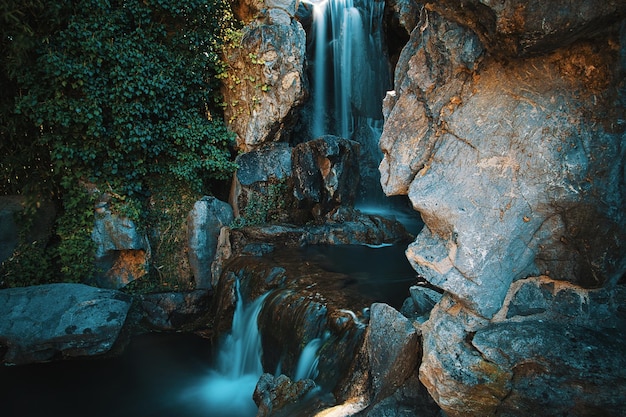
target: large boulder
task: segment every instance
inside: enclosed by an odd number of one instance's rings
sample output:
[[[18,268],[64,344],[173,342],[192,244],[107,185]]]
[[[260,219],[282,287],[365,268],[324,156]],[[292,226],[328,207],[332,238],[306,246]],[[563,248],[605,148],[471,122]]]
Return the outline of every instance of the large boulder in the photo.
[[[253,394],[253,398],[258,407],[257,417],[266,417],[276,415],[279,410],[285,411],[284,409],[289,407],[300,401],[316,387],[314,381],[310,379],[305,379],[297,381],[293,381],[287,376],[283,374],[275,376],[265,372],[260,378],[256,386]]]
[[[595,44],[584,43],[540,57],[521,60],[510,66],[486,56],[478,68],[476,60],[481,49],[473,46],[477,41],[472,33],[431,13],[429,25],[423,33],[416,30],[398,69],[399,90],[391,108],[381,142],[385,155],[381,167],[383,187],[388,194],[407,193],[426,226],[406,253],[416,270],[433,284],[451,293],[482,316],[489,318],[499,309],[512,281],[533,274],[543,273],[587,287],[614,285],[626,269],[624,244],[626,232],[623,198],[623,130],[618,121],[623,108],[616,93],[619,80],[619,63],[615,38],[610,36]],[[403,110],[408,108],[415,117],[407,118]]]
[[[292,158],[295,186],[294,193],[301,206],[314,211],[314,215],[318,217],[327,213],[340,205],[353,206],[356,197],[359,181],[359,143],[331,135],[326,135],[317,139],[297,145],[294,149]]]
[[[504,306],[490,322],[468,310],[446,295],[431,313],[430,319],[422,327],[424,353],[420,370],[420,378],[433,397],[449,416],[473,416],[496,415],[516,416],[535,415],[557,416],[564,415],[624,415],[626,409],[621,399],[626,394],[625,375],[626,358],[622,353],[626,332],[626,320],[620,310],[625,303],[626,291],[622,288],[615,292],[606,289],[584,290],[577,286],[545,277],[536,277],[516,282],[508,294]]]
[[[196,288],[203,289],[211,289],[212,276],[211,273],[211,264],[214,259],[217,248],[219,234],[222,227],[230,225],[233,221],[233,210],[229,204],[211,196],[206,196],[195,203],[187,218],[187,238],[189,265],[194,277]]]
[[[143,313],[142,321],[149,327],[158,331],[187,331],[191,330],[198,331],[203,330],[204,324],[202,320],[207,313],[210,299],[209,291],[201,289],[187,292],[169,292],[142,294],[137,297]]]
[[[421,350],[418,332],[411,322],[392,307],[383,303],[373,303],[370,308],[370,318],[360,351],[357,355],[349,379],[342,384],[344,388],[341,396],[345,399],[354,398],[361,398],[373,403],[377,402],[391,395],[415,373],[421,354]]]
[[[96,274],[89,283],[103,288],[116,289],[122,288],[131,282],[146,275],[151,252],[149,241],[147,235],[139,229],[132,219],[116,213],[111,210],[106,198],[96,203],[94,226],[91,237],[96,246],[95,257]]]
[[[294,19],[296,2],[273,0],[269,6],[260,13],[258,18],[244,27],[241,43],[227,52],[226,61],[230,64],[222,89],[226,105],[225,116],[231,129],[236,133],[238,147],[245,152],[256,148],[265,142],[284,141],[295,122],[296,109],[300,106],[308,94],[306,77],[304,71],[306,36],[304,30],[298,21]]]
[[[624,344],[623,277],[626,270],[625,105],[626,26],[614,23],[625,18],[624,2],[587,2],[584,7],[576,3],[496,1],[428,2],[397,64],[395,90],[387,95],[383,106],[386,122],[380,144],[385,156],[380,166],[382,187],[388,195],[407,194],[426,225],[406,252],[416,272],[444,293],[432,310],[420,300],[407,301],[407,312],[417,315],[423,337],[423,354],[419,377],[434,399],[448,416],[520,415],[614,415],[625,414],[618,400],[624,394],[623,355],[617,351]],[[603,394],[601,386],[610,386],[614,396]]]
[[[22,364],[49,361],[55,359],[98,355],[108,353],[117,341],[131,305],[131,297],[117,291],[100,289],[80,284],[49,284],[47,285],[0,290],[0,362],[10,364]]]
[[[230,200],[236,218],[243,217],[250,223],[264,223],[271,220],[277,220],[289,215],[287,208],[292,206],[291,202],[294,198],[290,195],[292,180],[292,148],[284,142],[268,143],[258,148],[239,155],[236,159],[238,168],[234,175],[231,187]]]

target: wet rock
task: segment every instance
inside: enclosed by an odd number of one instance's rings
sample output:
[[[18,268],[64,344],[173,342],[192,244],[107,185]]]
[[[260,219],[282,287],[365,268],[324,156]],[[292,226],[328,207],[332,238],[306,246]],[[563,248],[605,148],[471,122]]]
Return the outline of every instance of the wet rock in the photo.
[[[228,76],[224,81],[223,91],[225,106],[225,116],[231,129],[236,133],[238,147],[244,151],[249,151],[257,148],[265,142],[285,141],[295,121],[296,110],[307,96],[307,80],[304,73],[306,35],[300,23],[292,18],[296,2],[276,2],[283,6],[268,9],[243,29],[241,45],[226,52],[226,60],[229,64]]]
[[[354,415],[358,417],[442,417],[441,410],[428,393],[425,388],[418,379],[417,372],[414,372],[392,395],[381,400],[371,405],[361,412]]]
[[[189,292],[171,292],[165,293],[143,294],[138,296],[141,307],[144,313],[143,320],[151,328],[162,331],[183,330],[188,330],[203,326],[202,324],[195,322],[205,315],[208,310],[209,302],[209,292],[205,290],[196,290]]]
[[[387,2],[386,1],[386,6],[393,11],[394,16],[393,20],[398,22],[398,24],[404,31],[407,38],[416,26],[422,13],[424,14],[423,5],[414,0],[392,0]]]
[[[533,414],[623,414],[621,407],[602,394],[594,395],[604,383],[623,391],[623,375],[608,368],[622,368],[616,348],[624,339],[620,280],[626,270],[624,189],[624,28],[611,23],[624,17],[624,4],[615,2],[576,4],[528,2],[429,2],[396,66],[396,90],[388,94],[383,105],[386,121],[380,143],[385,156],[380,166],[382,187],[388,195],[407,194],[426,225],[407,250],[407,257],[420,276],[445,292],[421,327],[424,351],[419,376],[433,398],[448,416],[520,415]],[[585,356],[586,352],[609,352],[610,361],[600,355]],[[564,349],[551,343],[550,334]],[[418,304],[411,298],[409,310]]]
[[[433,308],[442,298],[442,294],[434,290],[423,286],[417,285],[409,287],[410,297],[405,300],[401,311],[404,315],[422,323],[427,320],[430,312]]]
[[[236,160],[238,167],[234,177],[231,189],[230,202],[233,207],[235,217],[243,216],[254,223],[269,221],[273,218],[279,218],[283,216],[289,216],[288,210],[292,205],[293,198],[289,192],[292,175],[292,149],[286,142],[266,144],[254,150],[239,155]]]
[[[373,303],[370,309],[370,318],[369,325],[364,338],[364,344],[367,354],[370,367],[369,372],[372,378],[373,399],[383,398],[393,393],[413,372],[418,364],[421,353],[418,333],[409,320],[387,304]]]
[[[344,378],[353,356],[363,337],[367,318],[364,314],[365,309],[372,301],[345,285],[346,275],[326,271],[313,263],[304,261],[297,251],[282,250],[262,257],[239,256],[226,263],[215,296],[215,329],[226,329],[230,327],[234,301],[233,296],[234,281],[239,281],[243,300],[251,300],[269,292],[264,301],[258,320],[263,348],[263,367],[267,370],[280,369],[286,375],[295,378],[299,359],[305,346],[314,339],[319,339],[318,359],[316,383],[328,392],[334,390],[339,380]]]
[[[487,361],[466,341],[472,333],[488,324],[487,320],[462,307],[446,294],[430,313],[430,319],[421,327],[423,355],[419,371],[420,379],[432,397],[448,416],[478,416],[495,415],[498,406],[509,392],[508,383],[511,377],[511,370],[503,369]]]
[[[287,376],[283,374],[276,376],[266,373],[261,376],[253,394],[253,398],[258,407],[257,417],[265,417],[273,415],[278,411],[301,400],[312,390],[316,387],[315,382],[310,379],[299,380],[294,382]]]
[[[511,372],[509,395],[503,399],[497,410],[500,415],[520,415],[520,410],[524,410],[524,415],[625,415],[626,406],[621,399],[626,395],[626,359],[623,354],[626,327],[609,331],[599,331],[582,326],[529,320],[522,323],[495,323],[476,332],[471,342],[487,363],[493,364],[497,368]]]
[[[194,277],[196,288],[201,289],[210,289],[212,284],[211,265],[214,259],[217,248],[219,234],[222,227],[229,225],[233,222],[233,210],[229,204],[211,196],[206,196],[196,202],[187,219],[187,238],[189,265]]]
[[[101,288],[118,289],[145,275],[147,271],[151,252],[149,241],[145,233],[140,232],[134,221],[126,217],[121,216],[111,211],[106,201],[99,201],[96,205],[94,225],[91,237],[96,245],[95,259],[96,273],[92,280],[88,284],[94,284]]]
[[[12,364],[22,364],[67,358],[99,355],[109,352],[117,340],[131,305],[130,297],[118,291],[99,289],[81,284],[49,284],[47,285],[0,290],[0,316],[4,319],[0,320],[0,352],[4,352],[0,362]]]
[[[626,6],[623,1],[587,0],[558,0],[549,2],[538,0],[527,1],[518,0],[502,2],[477,0],[465,0],[461,2],[454,0],[425,1],[426,8],[442,14],[447,18],[473,30],[490,51],[501,55],[512,56],[544,53],[570,44],[582,38],[587,38],[604,31],[614,23],[626,16]]]
[[[297,145],[294,149],[292,159],[295,187],[294,193],[301,206],[311,209],[316,217],[320,217],[340,205],[352,206],[355,200],[359,181],[359,143],[330,135],[326,135],[317,139]]]
[[[373,303],[370,309],[370,318],[361,348],[356,356],[349,375],[349,379],[343,382],[338,399],[343,400],[354,398],[363,398],[370,403],[374,404],[391,395],[415,372],[421,355],[419,333],[409,320],[397,311],[385,303]]]
[[[275,248],[292,247],[299,247],[316,244],[356,244],[377,245],[394,243],[406,241],[412,237],[400,223],[375,215],[364,214],[351,208],[339,207],[328,215],[325,222],[321,224],[300,226],[289,224],[276,224],[261,226],[251,226],[233,229],[227,228],[222,228],[218,241],[217,253],[212,266],[214,277],[218,277],[227,260],[242,255],[253,255],[258,256],[272,252]],[[217,283],[215,278],[213,283],[214,287]]]

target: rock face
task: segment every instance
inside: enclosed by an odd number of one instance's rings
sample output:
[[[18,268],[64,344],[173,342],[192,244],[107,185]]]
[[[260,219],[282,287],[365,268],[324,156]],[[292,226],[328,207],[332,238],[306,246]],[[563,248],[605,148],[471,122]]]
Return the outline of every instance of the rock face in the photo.
[[[254,150],[239,155],[236,160],[238,168],[233,178],[231,187],[230,202],[233,208],[235,217],[244,217],[253,223],[263,223],[273,219],[277,219],[286,214],[285,209],[290,206],[293,199],[286,190],[291,187],[292,179],[292,149],[286,142],[265,144]]]
[[[370,308],[370,320],[364,336],[364,341],[357,360],[358,368],[356,375],[362,374],[361,379],[352,377],[347,390],[347,397],[368,398],[372,402],[385,398],[392,394],[410,378],[419,362],[421,353],[418,332],[410,321],[389,305],[381,303],[373,303]]]
[[[211,196],[206,196],[196,202],[187,219],[187,235],[189,252],[188,255],[190,267],[196,284],[196,288],[203,289],[211,289],[211,267],[217,248],[218,239],[221,227],[232,224],[233,218],[233,210],[229,204]]]
[[[196,327],[202,327],[200,320],[206,313],[208,309],[210,299],[208,290],[196,290],[188,292],[174,292],[143,294],[138,296],[139,302],[143,311],[143,320],[149,327],[158,331],[165,331],[196,330]]]
[[[293,146],[283,142],[265,144],[257,149],[237,156],[238,169],[232,181],[230,200],[236,217],[242,216],[251,224],[286,222],[302,224],[314,219],[319,220],[340,207],[351,208],[355,202],[359,181],[359,146],[356,142],[330,135]]]
[[[294,193],[301,206],[313,209],[317,217],[329,212],[340,205],[353,206],[356,196],[359,180],[359,166],[358,162],[359,150],[359,144],[353,141],[326,134],[320,138],[297,145],[293,154],[293,167],[295,184]]]
[[[102,288],[118,289],[139,278],[146,274],[151,251],[147,236],[139,231],[135,223],[130,219],[111,212],[106,202],[101,202],[97,204],[92,239],[96,245],[95,261],[96,269],[94,284]]]
[[[108,352],[113,346],[126,319],[131,303],[130,297],[117,291],[99,289],[81,284],[51,284],[47,285],[0,290],[0,354],[0,363],[21,364],[48,361],[53,359],[97,355]]]
[[[266,373],[261,376],[253,394],[253,398],[259,409],[256,417],[263,417],[276,415],[278,411],[303,399],[315,386],[314,380],[308,379],[301,380],[293,382],[288,376],[282,374],[276,377],[270,374]]]
[[[498,55],[515,56],[550,52],[555,49],[570,44],[583,37],[589,37],[605,30],[607,26],[620,21],[626,12],[626,4],[619,0],[573,0],[555,0],[548,2],[537,0],[511,0],[506,2],[489,0],[464,0],[460,2],[453,0],[424,1],[427,10],[433,10],[453,21],[462,22],[480,37],[481,41],[489,50]]]
[[[382,187],[388,195],[406,194],[425,222],[425,227],[408,249],[407,256],[418,273],[445,293],[430,314],[419,311],[424,346],[419,378],[448,416],[525,415],[529,409],[545,415],[600,413],[619,415],[626,413],[618,401],[598,393],[603,383],[622,397],[624,357],[616,348],[625,341],[624,317],[618,306],[624,289],[620,279],[626,270],[625,154],[626,144],[624,113],[626,94],[624,76],[626,28],[617,22],[626,16],[624,2],[508,2],[472,1],[445,1],[427,2],[397,64],[394,91],[388,94],[383,105],[386,121],[380,143],[384,158],[380,166]],[[610,359],[590,352],[609,352]]]
[[[253,150],[265,142],[284,140],[294,121],[295,111],[307,95],[307,82],[304,72],[306,35],[300,23],[293,18],[296,12],[296,1],[280,1],[268,0],[258,18],[252,21],[244,28],[240,46],[228,52],[226,59],[230,66],[224,84],[223,92],[226,105],[225,115],[230,127],[237,135],[238,148],[245,151]],[[248,2],[251,10],[260,9],[258,3]]]

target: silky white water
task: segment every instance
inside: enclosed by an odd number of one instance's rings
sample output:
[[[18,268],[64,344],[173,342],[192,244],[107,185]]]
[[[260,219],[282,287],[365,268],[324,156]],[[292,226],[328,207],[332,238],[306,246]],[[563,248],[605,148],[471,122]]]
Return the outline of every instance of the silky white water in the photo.
[[[206,378],[197,386],[185,393],[188,399],[198,401],[211,417],[251,417],[256,415],[257,407],[252,398],[255,387],[263,371],[261,359],[262,353],[261,337],[258,329],[257,320],[267,294],[260,297],[248,304],[243,303],[238,280],[236,284],[236,304],[231,331],[224,338],[219,346],[214,369],[209,371]]]
[[[384,8],[384,1],[364,0],[326,0],[312,2],[313,10],[313,31],[314,51],[312,59],[314,67],[312,83],[313,87],[313,110],[312,135],[316,137],[326,134],[332,134],[361,142],[358,138],[353,138],[359,129],[374,120],[383,120],[381,106],[385,92],[390,88],[390,78],[382,43],[382,19]]]

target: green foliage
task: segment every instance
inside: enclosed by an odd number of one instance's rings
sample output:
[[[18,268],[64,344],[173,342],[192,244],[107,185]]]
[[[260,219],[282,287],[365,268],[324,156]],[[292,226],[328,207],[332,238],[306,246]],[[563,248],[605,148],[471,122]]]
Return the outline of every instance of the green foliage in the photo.
[[[63,199],[64,211],[57,220],[56,231],[61,241],[56,249],[61,267],[60,271],[64,281],[69,282],[81,282],[91,277],[94,272],[95,243],[90,239],[94,224],[94,199],[80,183],[68,189]]]
[[[40,0],[7,0],[0,3],[0,108],[0,194],[36,195],[59,200],[64,212],[56,224],[57,241],[53,249],[40,247],[32,250],[19,250],[20,261],[14,263],[16,274],[37,265],[25,255],[46,250],[42,270],[57,269],[72,282],[92,274],[93,245],[90,236],[93,220],[93,201],[78,190],[83,182],[93,183],[101,190],[116,190],[112,208],[119,214],[147,223],[146,205],[150,194],[157,194],[164,179],[181,184],[195,193],[207,193],[213,182],[228,179],[235,168],[232,153],[234,137],[223,121],[220,82],[226,64],[219,59],[224,44],[232,42],[237,33],[228,0],[185,0],[130,1],[126,0],[61,0],[51,3]]]
[[[41,136],[40,127],[14,112],[16,98],[24,93],[23,87],[17,80],[18,76],[36,66],[37,52],[39,45],[60,28],[65,20],[64,10],[67,2],[63,0],[56,1],[52,3],[41,0],[3,0],[0,4],[0,90],[0,166],[0,194],[9,194],[42,195],[56,192],[58,187],[54,180],[54,174],[51,170],[48,146],[40,140]]]
[[[285,180],[274,182],[269,182],[258,192],[253,192],[249,194],[247,203],[241,211],[241,216],[235,219],[231,227],[236,228],[250,226],[261,225],[279,221],[281,218],[281,214],[287,210],[287,201],[286,197],[289,193],[289,186]]]
[[[192,290],[194,286],[185,250],[186,246],[186,224],[187,216],[194,204],[201,196],[194,192],[189,186],[176,181],[168,181],[160,184],[160,191],[158,195],[153,195],[150,199],[149,207],[146,212],[145,221],[152,250],[151,268],[148,272],[148,276],[133,284],[133,291],[148,292],[162,290]]]
[[[146,175],[172,175],[191,184],[196,189],[202,189],[206,179],[222,179],[230,175],[234,167],[229,150],[232,138],[216,111],[219,100],[217,76],[223,68],[219,58],[224,19],[228,17],[226,5],[219,2],[186,1],[183,5],[173,0],[161,0],[152,5],[142,2],[123,2],[119,4],[102,0],[80,0],[75,7],[82,12],[71,16],[65,29],[51,37],[42,45],[36,67],[19,75],[18,80],[25,88],[25,93],[17,99],[16,111],[42,127],[42,142],[50,148],[51,161],[54,171],[64,176],[83,177],[95,182],[117,180],[129,194],[143,191]]]
[[[21,242],[14,251],[12,256],[3,262],[0,268],[0,288],[22,286],[37,285],[52,282],[53,278],[50,274],[52,267],[52,259],[43,242]]]

